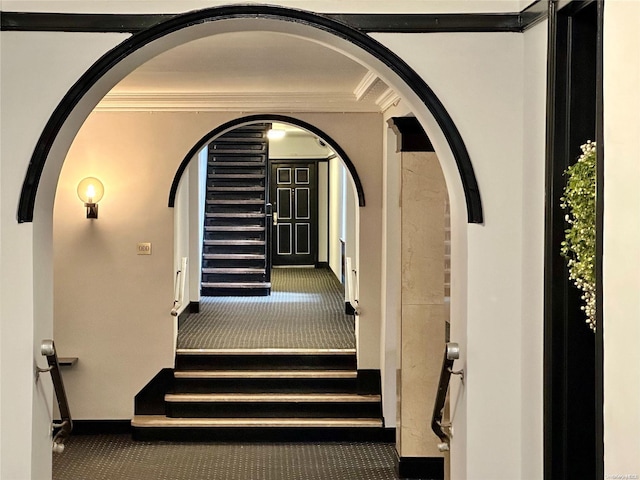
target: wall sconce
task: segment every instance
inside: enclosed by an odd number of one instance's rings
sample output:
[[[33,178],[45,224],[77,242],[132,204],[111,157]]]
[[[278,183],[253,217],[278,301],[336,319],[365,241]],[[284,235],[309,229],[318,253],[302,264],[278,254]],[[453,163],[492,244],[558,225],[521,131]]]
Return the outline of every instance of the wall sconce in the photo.
[[[87,177],[78,184],[77,193],[79,197],[85,204],[88,219],[98,219],[98,207],[97,203],[101,200],[104,194],[104,186],[101,181],[93,177]]]

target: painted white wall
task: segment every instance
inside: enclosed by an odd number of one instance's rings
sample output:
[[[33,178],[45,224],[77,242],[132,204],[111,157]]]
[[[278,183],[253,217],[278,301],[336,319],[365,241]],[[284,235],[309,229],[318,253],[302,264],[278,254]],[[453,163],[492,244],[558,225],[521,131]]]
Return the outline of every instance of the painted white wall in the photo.
[[[522,269],[523,161],[524,37],[518,34],[440,34],[426,35],[374,34],[375,38],[399,54],[421,75],[442,101],[459,129],[471,156],[482,197],[485,219],[484,225],[468,225],[465,237],[461,229],[462,206],[459,187],[440,136],[428,123],[424,123],[443,165],[452,204],[452,325],[451,340],[459,342],[464,356],[457,364],[466,369],[465,385],[461,388],[454,379],[452,408],[454,428],[451,456],[452,478],[503,479],[521,478],[523,473],[521,445],[526,444],[522,424],[522,343],[527,340],[522,338]],[[500,439],[498,444],[487,440],[487,432],[493,432],[492,437]],[[542,364],[542,357],[529,360]]]
[[[34,364],[45,365],[39,351],[40,340],[52,337],[52,322],[51,243],[45,220],[52,210],[53,191],[47,180],[43,178],[42,204],[39,200],[36,221],[44,224],[17,224],[16,217],[18,199],[33,146],[59,100],[77,79],[99,56],[127,36],[119,34],[94,35],[77,33],[62,34],[2,32],[0,36],[1,117],[0,175],[2,198],[0,228],[0,265],[2,276],[0,307],[1,409],[0,450],[2,457],[0,478],[48,478],[51,474],[50,422],[52,414],[52,396],[50,381],[44,375],[39,383],[34,383]]]
[[[174,214],[185,231],[188,221],[186,207],[177,212],[167,206],[168,192],[176,167],[185,153],[171,149],[172,141],[163,142],[159,139],[182,135],[178,124],[169,125],[158,115],[147,116],[152,128],[142,130],[136,127],[136,118],[124,115],[100,115],[90,116],[76,138],[68,154],[59,179],[54,212],[54,333],[61,355],[79,357],[78,365],[65,371],[65,384],[73,415],[78,419],[124,419],[133,417],[133,396],[161,369],[173,365],[174,319],[170,314],[174,298],[175,261],[174,256]],[[87,176],[96,176],[105,184],[105,195],[100,204],[99,218],[93,221],[87,220],[75,191],[79,180]],[[178,239],[178,256],[182,256],[188,248],[188,239],[183,230]],[[138,242],[152,243],[151,255],[136,255]],[[189,194],[186,187],[181,195]]]
[[[640,163],[637,158],[640,147],[640,90],[640,3],[614,0],[605,2],[604,23],[604,150],[604,250],[603,254],[604,312],[604,417],[605,478],[637,478],[640,474],[640,364],[640,298],[638,294],[640,287],[640,192]]]
[[[544,317],[544,300],[542,287],[544,279],[545,155],[547,22],[543,22],[524,33],[524,107],[523,111],[524,131],[524,159],[522,176],[523,211],[521,219],[522,227],[522,325],[521,340],[522,436],[521,442],[522,468],[522,479],[543,479],[543,383]]]
[[[329,259],[329,209],[329,192],[330,188],[329,181],[329,162],[319,162],[317,174],[318,176],[318,261],[328,263]],[[340,275],[336,278],[340,279]]]
[[[328,231],[329,237],[329,265],[331,269],[338,278],[341,278],[342,264],[340,239],[347,240],[342,238],[342,230],[343,216],[347,213],[343,210],[342,203],[342,191],[344,187],[343,177],[342,173],[343,169],[340,159],[334,158],[329,161],[328,171],[329,175],[329,183],[331,187],[329,191]]]

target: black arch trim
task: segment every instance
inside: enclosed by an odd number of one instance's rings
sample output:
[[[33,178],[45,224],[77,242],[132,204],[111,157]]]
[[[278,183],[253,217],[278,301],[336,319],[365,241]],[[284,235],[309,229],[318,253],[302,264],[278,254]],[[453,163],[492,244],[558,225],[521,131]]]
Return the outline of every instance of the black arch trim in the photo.
[[[329,136],[321,130],[314,126],[308,123],[293,117],[269,114],[263,115],[258,114],[235,119],[224,124],[216,128],[201,138],[193,148],[191,148],[179,166],[174,177],[170,190],[168,206],[172,208],[175,206],[175,199],[180,180],[189,163],[199,151],[201,149],[219,135],[239,125],[263,121],[272,122],[288,123],[299,127],[311,132],[327,143],[343,161],[350,173],[355,184],[357,193],[359,206],[364,208],[365,204],[365,194],[359,177],[356,168],[348,156],[340,146]]]
[[[35,147],[24,181],[18,208],[18,219],[20,223],[32,221],[38,185],[50,150],[63,125],[80,100],[100,78],[127,56],[155,40],[182,29],[203,23],[231,19],[247,18],[252,19],[262,18],[292,22],[319,29],[348,41],[380,60],[411,88],[430,111],[441,129],[451,149],[458,168],[465,194],[469,223],[483,223],[483,214],[480,193],[467,149],[457,128],[445,108],[432,90],[414,70],[394,53],[369,36],[341,22],[312,13],[280,7],[260,5],[220,6],[177,16],[137,33],[104,55],[80,77],[58,105],[46,125]]]

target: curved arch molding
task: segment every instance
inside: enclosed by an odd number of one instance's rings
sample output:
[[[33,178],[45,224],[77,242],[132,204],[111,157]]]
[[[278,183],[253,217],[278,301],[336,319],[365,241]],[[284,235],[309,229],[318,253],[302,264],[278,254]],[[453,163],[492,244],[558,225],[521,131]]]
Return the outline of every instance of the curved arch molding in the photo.
[[[359,206],[365,206],[365,195],[362,185],[355,167],[352,162],[342,148],[330,137],[321,130],[314,126],[296,118],[282,115],[263,114],[243,117],[228,122],[216,128],[200,139],[196,145],[190,150],[182,161],[177,170],[172,183],[169,196],[168,207],[174,207],[175,203],[175,199],[180,180],[187,166],[197,153],[215,137],[239,125],[263,121],[268,122],[275,122],[288,123],[302,128],[314,134],[328,144],[332,149],[343,161],[350,173],[355,185],[358,199]]]
[[[480,193],[469,155],[458,129],[437,96],[418,74],[394,53],[369,36],[340,22],[317,14],[280,7],[260,5],[238,5],[212,8],[178,15],[134,35],[104,55],[90,68],[81,77],[71,88],[56,108],[46,125],[35,147],[22,188],[18,209],[18,222],[32,222],[38,185],[53,143],[70,114],[84,96],[97,81],[121,61],[133,52],[158,39],[180,30],[203,23],[231,19],[268,19],[292,22],[322,30],[346,40],[380,60],[411,88],[429,110],[441,129],[450,147],[458,168],[465,194],[468,222],[473,223],[483,223],[483,214]]]

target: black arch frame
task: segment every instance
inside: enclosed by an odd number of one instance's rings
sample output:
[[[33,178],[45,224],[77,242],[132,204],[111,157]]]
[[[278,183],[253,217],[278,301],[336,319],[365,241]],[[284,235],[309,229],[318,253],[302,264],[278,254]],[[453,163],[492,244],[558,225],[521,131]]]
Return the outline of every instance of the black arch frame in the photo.
[[[473,223],[483,223],[482,204],[478,185],[467,149],[457,128],[443,105],[425,81],[405,62],[391,51],[369,36],[343,23],[314,13],[281,7],[261,5],[237,5],[211,8],[179,15],[135,34],[105,54],[88,69],[69,90],[53,112],[35,146],[22,188],[17,215],[19,224],[32,221],[39,182],[52,146],[59,132],[77,104],[99,79],[129,55],[148,44],[167,35],[189,27],[209,22],[232,19],[270,19],[297,23],[324,31],[348,41],[378,59],[393,71],[419,98],[429,110],[443,132],[455,159],[465,194],[468,222]]]
[[[338,156],[342,159],[350,173],[355,184],[358,200],[359,207],[365,207],[365,195],[364,190],[356,169],[354,165],[344,150],[328,135],[316,127],[308,123],[293,117],[271,114],[256,114],[235,119],[217,127],[201,138],[189,151],[182,161],[177,170],[170,189],[168,207],[174,207],[178,186],[184,172],[190,162],[199,151],[216,137],[223,133],[240,125],[262,121],[286,123],[294,125],[306,130],[312,133],[327,143]]]

